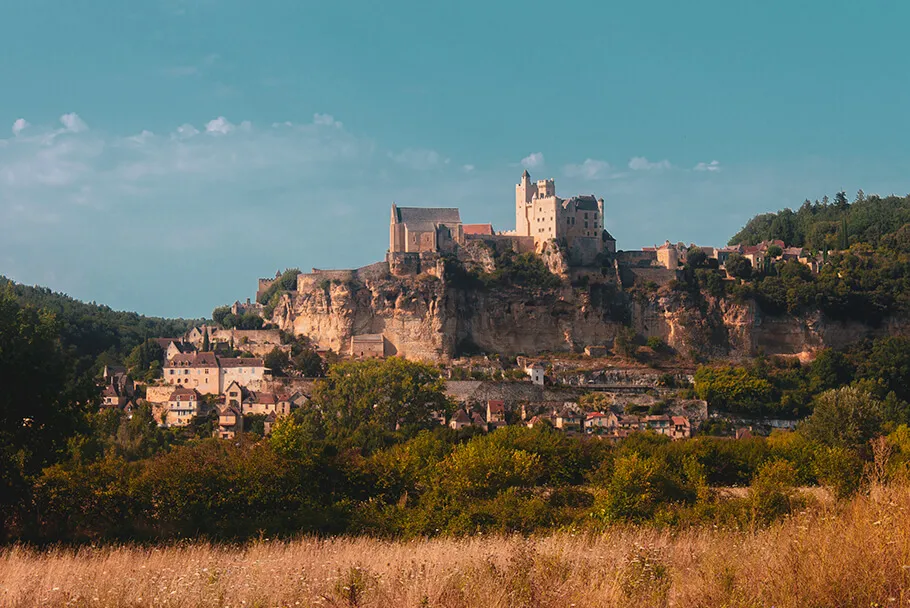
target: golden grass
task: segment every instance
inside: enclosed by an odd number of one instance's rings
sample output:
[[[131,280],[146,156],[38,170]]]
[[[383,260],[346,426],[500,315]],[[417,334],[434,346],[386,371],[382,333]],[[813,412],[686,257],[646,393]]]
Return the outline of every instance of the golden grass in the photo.
[[[128,546],[42,551],[13,547],[0,552],[0,606],[35,606],[198,607],[353,606],[376,607],[569,607],[634,606],[717,607],[764,606],[787,607],[910,606],[910,488],[882,488],[835,508],[799,515],[771,528],[752,533],[710,529],[676,532],[644,528],[619,528],[602,535],[557,534],[533,539],[476,536],[471,538],[392,542],[364,538],[304,539],[291,542],[260,541],[241,548],[191,544],[154,548]]]

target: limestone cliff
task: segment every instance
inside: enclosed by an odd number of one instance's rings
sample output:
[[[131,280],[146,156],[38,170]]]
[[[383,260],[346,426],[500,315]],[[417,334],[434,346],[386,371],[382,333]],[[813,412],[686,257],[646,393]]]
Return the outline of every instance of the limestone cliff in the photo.
[[[661,289],[646,295],[626,290],[610,276],[574,287],[566,280],[560,288],[539,289],[503,284],[492,285],[466,284],[446,277],[439,264],[416,275],[396,276],[373,265],[369,273],[350,272],[344,280],[301,280],[297,291],[286,293],[271,318],[281,329],[310,337],[320,348],[349,353],[352,335],[382,334],[386,342],[386,354],[440,362],[465,353],[488,352],[512,355],[578,351],[588,344],[609,344],[626,323],[644,337],[659,336],[684,355],[698,353],[715,357],[745,357],[759,352],[810,357],[818,349],[828,346],[839,347],[871,335],[906,331],[910,325],[901,319],[889,319],[879,328],[827,320],[822,315],[769,317],[752,302],[742,303]]]

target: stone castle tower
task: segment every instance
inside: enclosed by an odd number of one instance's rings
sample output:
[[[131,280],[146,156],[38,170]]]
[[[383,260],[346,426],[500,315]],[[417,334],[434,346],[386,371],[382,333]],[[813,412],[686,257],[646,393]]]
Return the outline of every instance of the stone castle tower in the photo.
[[[564,240],[571,248],[586,250],[585,257],[591,257],[590,252],[598,253],[605,248],[609,249],[615,247],[615,243],[604,228],[604,200],[596,198],[592,195],[581,195],[566,199],[559,198],[556,194],[554,179],[539,180],[533,183],[526,169],[516,187],[516,236],[532,236],[537,244],[550,240]]]

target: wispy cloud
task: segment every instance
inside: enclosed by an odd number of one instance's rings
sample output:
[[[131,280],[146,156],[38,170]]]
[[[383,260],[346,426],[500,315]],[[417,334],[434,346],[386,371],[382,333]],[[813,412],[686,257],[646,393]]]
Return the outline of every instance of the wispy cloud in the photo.
[[[543,153],[539,152],[534,152],[521,159],[519,165],[527,169],[541,168],[544,164],[544,157]]]
[[[654,162],[650,161],[645,157],[634,157],[629,160],[628,167],[633,170],[638,171],[659,170],[672,168],[671,163],[667,160],[663,160]]]
[[[589,158],[580,164],[570,164],[565,166],[563,171],[567,177],[589,179],[587,180],[599,179],[607,177],[611,168],[609,162]]]
[[[699,162],[692,170],[698,171],[713,172],[717,172],[721,170],[720,162],[716,160],[712,160],[711,162]]]
[[[191,63],[164,68],[163,72],[167,75],[178,78],[197,76],[202,74],[215,65],[220,59],[220,55],[216,53],[211,53],[196,61]]]
[[[389,158],[401,165],[415,170],[422,171],[433,169],[450,162],[449,159],[443,158],[437,151],[428,149],[411,149],[409,148],[397,153],[389,152]]]

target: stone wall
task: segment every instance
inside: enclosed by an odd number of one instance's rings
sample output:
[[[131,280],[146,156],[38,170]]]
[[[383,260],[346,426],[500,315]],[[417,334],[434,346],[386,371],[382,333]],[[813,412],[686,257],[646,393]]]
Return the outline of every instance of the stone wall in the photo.
[[[149,403],[156,404],[166,404],[174,390],[174,386],[146,386],[146,399]]]
[[[657,251],[646,251],[634,250],[632,251],[622,251],[616,252],[615,257],[620,264],[635,267],[645,267],[657,264]]]

